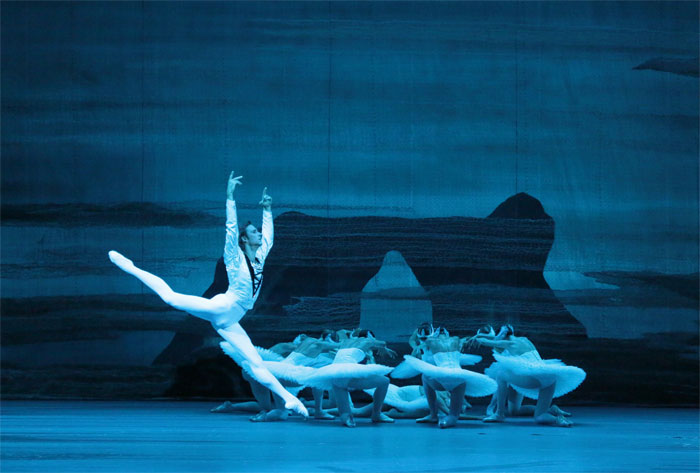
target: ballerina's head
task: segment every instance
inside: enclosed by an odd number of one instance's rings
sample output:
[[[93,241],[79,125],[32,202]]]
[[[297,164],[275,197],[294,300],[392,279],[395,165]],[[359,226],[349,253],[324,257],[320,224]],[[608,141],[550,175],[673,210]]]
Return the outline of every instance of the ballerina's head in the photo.
[[[352,338],[352,331],[350,330],[344,329],[340,329],[336,331],[336,333],[338,340],[347,340],[351,338]]]
[[[513,325],[508,324],[501,326],[501,327],[498,334],[495,337],[496,340],[500,340],[509,338],[509,337],[514,335],[514,330],[512,326]]]
[[[355,338],[365,338],[374,339],[376,338],[373,333],[370,330],[358,328],[352,332],[352,336]]]
[[[337,342],[339,341],[339,337],[337,332],[331,329],[324,329],[321,334],[319,338],[324,341],[329,342]]]

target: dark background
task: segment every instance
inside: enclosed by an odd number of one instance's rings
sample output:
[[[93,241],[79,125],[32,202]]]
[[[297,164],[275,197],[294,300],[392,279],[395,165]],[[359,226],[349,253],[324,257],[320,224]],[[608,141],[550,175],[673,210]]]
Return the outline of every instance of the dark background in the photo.
[[[389,2],[170,3],[162,2],[15,2],[2,5],[2,395],[6,398],[122,398],[246,396],[232,362],[218,354],[217,336],[210,328],[170,308],[107,261],[106,251],[116,248],[184,293],[203,294],[211,284],[222,249],[226,177],[232,168],[246,177],[238,195],[240,219],[260,221],[256,204],[265,185],[275,200],[277,240],[269,259],[260,302],[242,322],[256,344],[269,345],[300,333],[361,324],[362,288],[377,273],[388,250],[398,250],[425,293],[417,296],[400,280],[383,295],[388,326],[408,307],[419,312],[428,300],[433,320],[464,336],[486,323],[514,322],[518,333],[532,338],[545,358],[558,358],[586,369],[589,376],[570,401],[698,405],[698,6],[697,2]]]

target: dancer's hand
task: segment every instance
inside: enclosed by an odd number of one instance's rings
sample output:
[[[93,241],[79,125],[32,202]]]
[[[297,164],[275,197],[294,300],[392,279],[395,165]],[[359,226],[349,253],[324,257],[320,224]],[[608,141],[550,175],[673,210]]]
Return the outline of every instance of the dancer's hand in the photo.
[[[386,348],[385,349],[385,353],[392,359],[393,359],[397,358],[398,354],[393,350]]]
[[[267,193],[267,187],[265,187],[263,191],[261,201],[258,203],[266,210],[270,210],[271,208],[272,199]]]
[[[233,195],[236,185],[242,185],[241,179],[242,181],[243,176],[234,177],[234,173],[232,170],[229,177],[227,187],[227,197],[229,200],[233,200]]]

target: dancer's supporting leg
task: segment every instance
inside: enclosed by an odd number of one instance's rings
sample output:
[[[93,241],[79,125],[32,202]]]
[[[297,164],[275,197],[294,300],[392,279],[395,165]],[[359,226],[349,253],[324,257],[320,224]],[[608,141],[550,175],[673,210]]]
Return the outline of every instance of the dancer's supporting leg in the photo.
[[[466,387],[466,383],[462,383],[453,389],[450,393],[451,398],[449,414],[441,419],[439,423],[439,428],[448,428],[456,425],[463,406]]]
[[[504,422],[506,415],[506,404],[508,393],[508,383],[503,380],[497,380],[498,386],[497,392],[493,395],[496,397],[496,411],[483,419],[483,422]]]
[[[538,397],[537,404],[535,408],[534,417],[535,422],[542,424],[555,425],[565,427],[569,427],[573,425],[573,423],[567,420],[562,415],[556,416],[549,413],[551,403],[555,390],[556,384],[540,389]]]
[[[424,374],[422,380],[425,393],[430,411],[429,415],[422,418],[416,420],[417,423],[438,423],[437,404],[437,399],[436,392],[431,385],[430,387],[428,380]]]
[[[312,392],[314,399],[314,418],[320,420],[329,420],[334,419],[334,416],[324,411],[323,406],[324,389],[313,388]]]
[[[386,376],[374,375],[366,378],[362,378],[353,380],[349,383],[349,387],[354,390],[374,389],[372,396],[372,402],[360,408],[355,409],[351,407],[352,416],[365,417],[370,417],[373,423],[393,423],[394,419],[382,412],[384,401],[387,394],[390,381]]]
[[[508,416],[530,416],[534,414],[536,406],[530,404],[524,405],[522,404],[523,398],[523,394],[518,393],[511,385],[508,390],[507,412]],[[571,416],[571,413],[561,410],[556,404],[551,404],[548,413],[556,417],[561,415],[566,417]]]
[[[333,389],[338,409],[341,422],[344,426],[351,427],[355,427],[356,425],[352,415],[349,392],[344,388],[334,386]]]
[[[367,385],[371,385],[376,388],[373,394],[372,411],[372,422],[377,423],[393,423],[394,421],[392,418],[386,415],[381,412],[384,400],[386,396],[390,382],[388,378],[384,376],[374,376],[363,381],[363,384]]]

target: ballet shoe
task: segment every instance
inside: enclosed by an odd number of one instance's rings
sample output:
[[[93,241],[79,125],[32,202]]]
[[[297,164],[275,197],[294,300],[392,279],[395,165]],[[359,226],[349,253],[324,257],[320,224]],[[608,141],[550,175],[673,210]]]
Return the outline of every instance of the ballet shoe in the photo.
[[[374,423],[392,423],[396,422],[390,417],[385,414],[381,413],[380,414],[378,418],[371,417],[373,418],[370,420]]]
[[[555,425],[561,427],[571,427],[573,426],[573,422],[572,422],[567,419],[562,415],[558,415],[560,416],[557,416],[557,420]]]
[[[437,416],[428,415],[428,416],[423,417],[416,420],[416,423],[433,423],[437,424],[438,420]]]
[[[534,419],[537,424],[545,425],[549,425],[561,427],[570,427],[574,424],[563,416],[552,416],[551,414],[545,413],[535,417]]]
[[[252,422],[263,422],[267,419],[265,419],[267,412],[263,410],[253,416],[252,416],[248,419]]]
[[[440,429],[453,427],[457,425],[457,417],[451,415],[447,415],[440,420],[438,426],[439,424]]]
[[[285,404],[285,408],[293,411],[301,415],[305,418],[308,418],[309,414],[306,408],[301,401],[300,401],[295,397],[290,398]]]
[[[336,417],[324,411],[320,410],[314,413],[314,419],[319,420],[332,420]]]
[[[210,412],[215,413],[226,413],[233,412],[234,410],[233,405],[230,401],[226,401],[220,405],[216,407],[211,409]]]
[[[483,418],[481,422],[490,423],[497,423],[504,422],[505,420],[505,416],[503,416],[499,415],[495,413],[490,415]]]
[[[548,412],[553,415],[556,416],[561,416],[568,417],[572,415],[570,412],[565,411],[561,409],[556,405],[552,404]]]
[[[264,421],[268,422],[277,421],[282,421],[286,420],[290,413],[285,409],[273,409],[265,414]]]
[[[356,424],[352,416],[348,415],[341,415],[340,419],[343,426],[347,427],[352,428],[356,427]]]
[[[116,251],[113,250],[108,252],[109,259],[116,265],[122,269],[127,270],[133,268],[134,266],[133,262]]]

